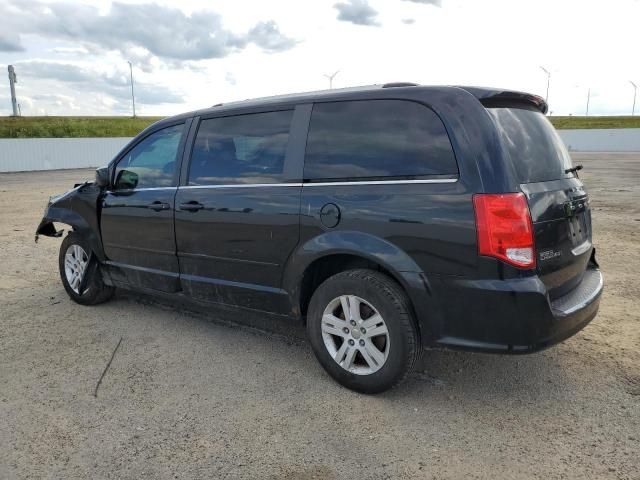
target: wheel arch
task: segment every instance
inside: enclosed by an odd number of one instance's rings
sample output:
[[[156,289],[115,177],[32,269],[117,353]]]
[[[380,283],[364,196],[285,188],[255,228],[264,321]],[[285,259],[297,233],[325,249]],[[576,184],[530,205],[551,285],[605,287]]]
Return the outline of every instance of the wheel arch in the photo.
[[[341,231],[343,232],[326,232],[307,241],[294,252],[285,270],[283,286],[290,296],[294,316],[304,319],[309,302],[316,288],[325,280],[336,273],[356,268],[369,268],[384,273],[397,283],[407,295],[419,330],[423,330],[422,320],[431,296],[431,290],[426,276],[408,254],[386,240],[366,233]]]

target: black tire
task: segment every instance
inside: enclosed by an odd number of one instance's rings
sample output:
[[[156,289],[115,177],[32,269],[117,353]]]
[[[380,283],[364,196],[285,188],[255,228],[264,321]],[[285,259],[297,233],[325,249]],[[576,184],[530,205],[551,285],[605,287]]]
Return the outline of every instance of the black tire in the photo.
[[[373,270],[357,269],[339,273],[329,278],[317,288],[312,297],[307,314],[307,333],[316,356],[323,368],[340,384],[358,392],[370,394],[383,392],[395,386],[404,380],[411,371],[422,350],[418,333],[407,296],[396,282],[384,274]],[[388,351],[386,359],[378,370],[366,375],[353,373],[344,368],[335,361],[325,345],[322,332],[322,317],[325,309],[335,299],[345,295],[355,295],[373,306],[383,318],[388,331]],[[355,358],[365,359],[357,353]]]
[[[79,304],[86,305],[94,305],[102,303],[110,299],[114,293],[114,288],[104,284],[100,270],[100,264],[93,254],[88,243],[82,236],[72,230],[65,238],[61,244],[59,256],[59,270],[62,283],[67,293],[72,300]],[[65,256],[69,248],[74,245],[79,245],[88,256],[89,262],[85,270],[84,277],[82,293],[77,293],[71,286],[67,278],[65,271]]]

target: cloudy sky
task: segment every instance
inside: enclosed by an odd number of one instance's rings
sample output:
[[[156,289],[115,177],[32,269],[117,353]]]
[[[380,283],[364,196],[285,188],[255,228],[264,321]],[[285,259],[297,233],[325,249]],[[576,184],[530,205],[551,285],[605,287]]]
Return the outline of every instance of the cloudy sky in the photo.
[[[290,0],[126,1],[0,0],[0,63],[5,71],[0,96],[0,116],[12,113],[5,65],[14,64],[18,78],[17,92],[23,115],[118,115],[131,113],[128,59],[133,64],[137,109],[139,115],[166,115],[238,99],[328,88],[326,75],[337,71],[334,88],[397,81],[411,81],[423,84],[458,84],[503,87],[545,95],[547,78],[540,65],[551,71],[549,101],[552,113],[584,115],[589,88],[591,92],[590,114],[630,114],[633,95],[630,79],[640,86],[640,0]]]

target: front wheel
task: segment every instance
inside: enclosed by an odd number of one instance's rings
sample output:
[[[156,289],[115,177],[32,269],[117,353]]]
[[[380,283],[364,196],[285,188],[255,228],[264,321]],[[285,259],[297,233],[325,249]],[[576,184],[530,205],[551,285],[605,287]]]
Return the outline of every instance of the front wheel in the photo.
[[[59,256],[59,267],[61,279],[66,292],[73,301],[85,305],[93,305],[105,302],[111,298],[114,292],[114,288],[104,284],[100,271],[100,267],[89,246],[85,239],[77,233],[72,231],[66,236],[61,245]]]
[[[342,272],[331,277],[321,284],[314,293],[309,306],[307,318],[307,332],[317,358],[326,371],[343,386],[364,393],[378,393],[391,388],[399,383],[408,375],[420,353],[420,342],[407,297],[398,284],[381,272],[361,269]]]

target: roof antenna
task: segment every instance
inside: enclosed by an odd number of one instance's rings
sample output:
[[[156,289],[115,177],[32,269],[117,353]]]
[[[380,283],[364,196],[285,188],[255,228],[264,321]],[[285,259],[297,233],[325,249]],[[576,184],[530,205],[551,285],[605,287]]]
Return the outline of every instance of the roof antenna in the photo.
[[[333,87],[333,80],[335,77],[339,72],[339,70],[337,70],[331,75],[324,74],[325,77],[329,79],[329,89],[332,89]]]

